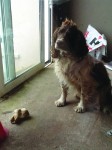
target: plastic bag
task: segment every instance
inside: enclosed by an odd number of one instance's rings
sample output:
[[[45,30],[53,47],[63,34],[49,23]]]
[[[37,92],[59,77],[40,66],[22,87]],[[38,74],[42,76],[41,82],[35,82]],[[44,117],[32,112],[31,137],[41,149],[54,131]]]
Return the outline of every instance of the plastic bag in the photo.
[[[89,52],[94,50],[98,49],[98,48],[103,46],[103,47],[107,45],[107,41],[106,40],[103,36],[104,35],[102,35],[94,28],[90,25],[88,25],[87,32],[86,30],[85,37]]]

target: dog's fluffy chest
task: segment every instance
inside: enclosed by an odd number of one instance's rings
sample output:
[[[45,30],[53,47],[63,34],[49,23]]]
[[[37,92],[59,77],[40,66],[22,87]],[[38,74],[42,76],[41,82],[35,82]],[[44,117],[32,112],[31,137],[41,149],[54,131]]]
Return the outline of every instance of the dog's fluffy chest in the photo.
[[[80,66],[78,70],[77,68],[77,71],[73,70],[74,66],[77,66],[76,62],[75,62],[72,60],[68,58],[62,58],[60,59],[56,59],[55,62],[55,72],[57,76],[58,77],[60,82],[69,83],[67,82],[72,83],[72,81],[76,80],[74,79],[78,80],[77,77],[79,77],[78,73],[79,75]]]
[[[64,75],[64,77],[67,73],[67,71],[71,63],[69,59],[65,60],[64,58],[62,59],[56,59],[55,62],[55,72],[56,74],[59,78]]]

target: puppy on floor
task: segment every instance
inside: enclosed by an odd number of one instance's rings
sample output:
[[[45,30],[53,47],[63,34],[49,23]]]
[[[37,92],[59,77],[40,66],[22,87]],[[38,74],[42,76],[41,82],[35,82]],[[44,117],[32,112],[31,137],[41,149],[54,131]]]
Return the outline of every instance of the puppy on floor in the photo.
[[[55,30],[53,37],[53,46],[51,52],[53,60],[54,58],[55,66],[55,72],[59,80],[61,86],[62,92],[60,97],[56,102],[55,100],[55,105],[58,107],[64,106],[66,103],[66,99],[68,90],[71,85],[74,89],[74,91],[77,90],[77,97],[79,97],[80,101],[76,107],[74,108],[76,112],[80,113],[85,112],[87,106],[87,102],[91,101],[95,101],[98,100],[101,112],[102,111],[107,112],[111,112],[112,108],[111,83],[107,72],[102,62],[99,61],[95,59],[88,54],[88,50],[85,39],[82,32],[78,29],[76,25],[73,21],[66,19],[62,24],[62,25]]]

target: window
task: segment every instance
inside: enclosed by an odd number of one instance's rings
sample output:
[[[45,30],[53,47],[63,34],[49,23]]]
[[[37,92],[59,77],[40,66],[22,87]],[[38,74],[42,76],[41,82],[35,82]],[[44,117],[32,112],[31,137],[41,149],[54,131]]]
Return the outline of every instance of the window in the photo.
[[[49,23],[49,15],[48,1],[38,0],[3,0],[1,1],[0,2],[0,37],[1,45],[0,62],[1,60],[0,67],[0,81],[2,81],[0,84],[0,95],[2,95],[22,82],[39,70],[45,67],[45,61],[49,61],[50,60],[49,53],[49,41],[50,37],[47,36],[51,35],[49,33],[48,27]],[[46,24],[45,26],[43,25],[46,20]],[[48,18],[48,19],[45,20],[45,18]],[[43,16],[46,15],[45,17]],[[45,34],[45,39],[44,37]]]

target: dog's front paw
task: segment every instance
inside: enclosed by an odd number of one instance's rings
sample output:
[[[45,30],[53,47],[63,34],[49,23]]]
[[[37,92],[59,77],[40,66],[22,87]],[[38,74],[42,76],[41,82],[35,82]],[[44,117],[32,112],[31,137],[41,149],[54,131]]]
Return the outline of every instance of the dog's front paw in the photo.
[[[84,106],[78,106],[74,107],[75,112],[80,113],[86,112],[85,111],[85,110]]]
[[[65,101],[63,101],[59,99],[60,100],[55,101],[55,105],[58,107],[61,107],[65,105]]]

